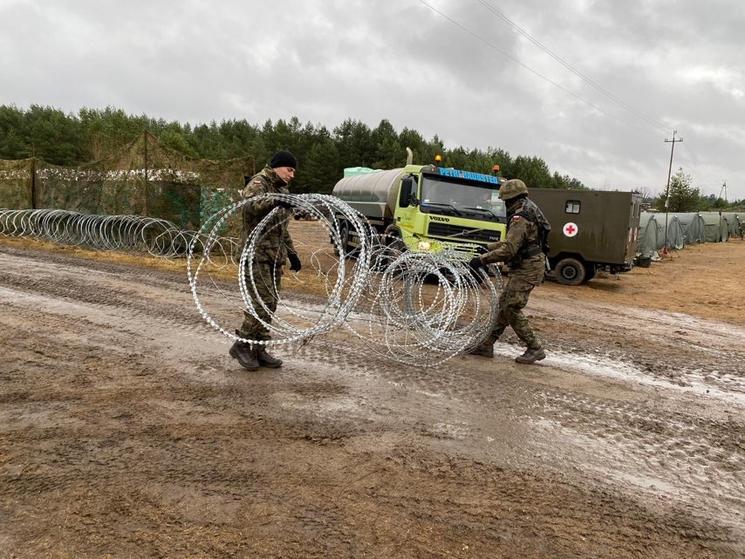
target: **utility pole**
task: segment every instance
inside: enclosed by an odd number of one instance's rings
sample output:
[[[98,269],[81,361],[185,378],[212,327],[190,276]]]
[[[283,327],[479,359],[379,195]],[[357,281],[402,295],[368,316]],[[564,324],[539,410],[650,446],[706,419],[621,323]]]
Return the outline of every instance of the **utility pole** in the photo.
[[[665,139],[665,143],[671,143],[671,152],[667,182],[665,204],[665,239],[664,252],[667,253],[669,246],[668,223],[669,201],[669,194],[674,148],[676,142],[683,142],[682,138],[675,139],[677,131],[673,129],[672,139]]]
[[[726,179],[723,183],[722,187],[720,190],[719,198],[725,200],[723,201],[728,202],[727,195],[727,186]]]

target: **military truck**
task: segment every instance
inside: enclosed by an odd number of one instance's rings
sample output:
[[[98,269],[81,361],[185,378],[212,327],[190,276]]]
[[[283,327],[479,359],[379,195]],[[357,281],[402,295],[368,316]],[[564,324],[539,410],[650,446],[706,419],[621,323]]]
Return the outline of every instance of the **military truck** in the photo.
[[[538,205],[553,226],[548,240],[549,246],[548,260],[552,276],[561,284],[578,285],[593,278],[597,270],[605,270],[613,274],[631,270],[635,258],[641,208],[641,195],[631,192],[552,189],[531,188],[529,195]]]
[[[469,257],[487,244],[502,239],[506,233],[506,213],[504,203],[497,197],[500,181],[498,176],[430,165],[413,165],[411,150],[405,167],[389,170],[376,170],[364,168],[345,168],[345,176],[337,182],[333,189],[333,194],[343,200],[366,217],[373,227],[390,241],[402,243],[407,249],[422,252],[429,251],[436,252],[449,248]],[[341,241],[347,252],[353,251],[358,242],[350,225],[342,221],[340,228]]]

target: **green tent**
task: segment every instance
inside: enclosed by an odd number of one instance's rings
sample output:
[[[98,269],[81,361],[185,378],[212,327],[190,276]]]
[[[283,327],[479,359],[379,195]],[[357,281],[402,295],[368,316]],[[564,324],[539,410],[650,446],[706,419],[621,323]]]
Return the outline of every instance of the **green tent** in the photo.
[[[728,240],[729,232],[727,220],[722,218],[721,212],[700,212],[699,215],[703,218],[705,226],[705,238],[706,242],[723,242]]]

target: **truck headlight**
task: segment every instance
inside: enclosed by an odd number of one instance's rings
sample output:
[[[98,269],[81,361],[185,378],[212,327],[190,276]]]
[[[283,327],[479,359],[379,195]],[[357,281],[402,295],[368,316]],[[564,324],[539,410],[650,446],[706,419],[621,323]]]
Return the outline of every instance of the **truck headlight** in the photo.
[[[419,241],[417,245],[418,252],[419,251],[429,251],[431,247],[431,243],[428,241]]]

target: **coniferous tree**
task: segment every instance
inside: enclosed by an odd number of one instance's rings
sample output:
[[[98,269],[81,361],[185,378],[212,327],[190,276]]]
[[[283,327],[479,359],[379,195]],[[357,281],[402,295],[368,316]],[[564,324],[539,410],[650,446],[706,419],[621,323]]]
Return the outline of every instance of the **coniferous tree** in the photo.
[[[519,156],[513,159],[507,151],[490,147],[485,150],[456,147],[447,150],[437,134],[428,141],[416,130],[404,128],[398,133],[388,119],[384,119],[373,129],[363,122],[348,118],[331,131],[320,125],[304,124],[296,117],[255,125],[243,120],[227,120],[194,125],[151,118],[146,115],[131,115],[112,107],[101,109],[81,109],[76,116],[53,108],[34,105],[25,110],[4,104],[0,108],[0,158],[15,159],[36,156],[56,164],[74,166],[116,155],[135,138],[147,131],[157,136],[164,145],[195,158],[216,160],[252,156],[258,171],[277,149],[291,149],[300,161],[296,185],[304,191],[328,192],[342,175],[345,167],[361,166],[386,169],[405,166],[407,146],[412,150],[414,164],[434,164],[436,154],[443,155],[443,165],[491,174],[494,164],[501,165],[501,176],[523,178],[529,186],[583,187],[577,179],[549,172],[547,164],[538,157]]]

